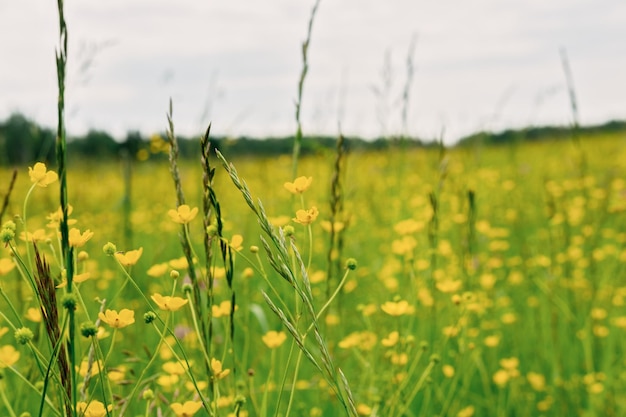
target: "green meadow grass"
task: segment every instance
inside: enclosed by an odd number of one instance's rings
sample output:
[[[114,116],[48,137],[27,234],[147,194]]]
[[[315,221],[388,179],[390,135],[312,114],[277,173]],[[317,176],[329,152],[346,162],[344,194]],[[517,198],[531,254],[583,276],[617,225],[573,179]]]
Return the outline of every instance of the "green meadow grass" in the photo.
[[[73,287],[76,305],[76,368],[89,359],[104,361],[90,373],[78,370],[74,388],[85,416],[110,415],[320,416],[349,415],[376,416],[618,416],[626,414],[625,334],[626,330],[626,149],[623,136],[582,138],[580,149],[567,142],[523,143],[508,147],[435,149],[345,154],[338,179],[342,204],[335,209],[335,241],[330,242],[331,186],[336,170],[332,153],[300,158],[297,172],[313,181],[303,194],[289,193],[284,184],[292,181],[292,158],[232,158],[238,176],[248,186],[255,214],[215,153],[209,163],[215,169],[211,189],[220,209],[220,233],[214,205],[209,213],[209,234],[202,220],[204,194],[201,163],[177,162],[186,204],[200,211],[185,227],[195,263],[196,283],[190,282],[181,244],[181,226],[167,214],[180,204],[167,160],[157,155],[125,168],[122,163],[81,164],[68,155],[68,200],[72,208],[70,229],[90,230],[94,235],[74,252],[75,275],[89,272],[89,278]],[[21,232],[35,233],[38,250],[50,265],[53,284],[62,283],[59,239],[46,216],[58,209],[58,182],[32,189],[27,167],[22,166],[3,221],[15,221],[15,239],[5,234],[0,264],[2,294],[0,332],[0,415],[65,415],[66,401],[55,348],[41,319],[42,294],[28,283],[39,277],[33,246],[20,238]],[[97,318],[99,310],[133,310],[135,322],[117,329]],[[68,338],[66,286],[56,289],[61,339]],[[162,310],[150,297],[156,293],[184,298],[189,302],[176,311]],[[124,266],[102,249],[110,241],[119,253],[142,249],[135,265]],[[320,213],[309,226],[294,222],[297,210],[316,207]],[[207,279],[204,240],[209,239],[211,280]]]

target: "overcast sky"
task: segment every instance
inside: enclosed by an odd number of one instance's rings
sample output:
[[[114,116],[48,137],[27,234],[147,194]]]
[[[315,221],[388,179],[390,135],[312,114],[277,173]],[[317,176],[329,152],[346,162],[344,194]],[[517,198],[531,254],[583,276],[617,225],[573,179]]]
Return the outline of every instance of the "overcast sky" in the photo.
[[[303,133],[337,134],[340,124],[343,134],[370,137],[402,133],[431,139],[442,134],[447,143],[481,129],[498,130],[529,125],[570,123],[571,115],[559,49],[566,49],[578,98],[581,122],[588,125],[626,117],[626,0],[472,0],[322,0],[313,27],[302,109]],[[129,129],[150,133],[164,130],[169,97],[174,100],[174,119],[178,133],[197,136],[211,120],[215,135],[283,136],[295,132],[294,106],[302,63],[301,49],[314,0],[291,0],[67,0],[66,17],[69,33],[69,65],[67,99],[67,125],[70,133],[81,134],[91,128],[104,129],[122,138]],[[56,71],[53,55],[58,41],[58,19],[54,0],[0,0],[0,120],[17,111],[51,127],[56,125]],[[414,72],[410,86],[406,127],[402,122],[402,94],[407,84],[407,57],[413,56]]]

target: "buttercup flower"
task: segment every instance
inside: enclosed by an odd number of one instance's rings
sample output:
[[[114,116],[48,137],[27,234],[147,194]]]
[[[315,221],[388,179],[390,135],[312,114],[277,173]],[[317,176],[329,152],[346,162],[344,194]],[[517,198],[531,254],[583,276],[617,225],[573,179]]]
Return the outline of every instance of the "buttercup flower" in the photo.
[[[56,211],[51,213],[46,217],[49,222],[46,227],[53,228],[59,228],[60,223],[63,218],[63,213],[60,206]],[[73,209],[72,205],[68,204],[67,208],[68,216],[72,214]],[[73,225],[78,221],[75,219],[68,219],[68,225]]]
[[[187,401],[183,404],[177,402],[170,404],[170,406],[174,413],[178,417],[190,417],[194,415],[198,411],[202,408],[202,402],[198,401]]]
[[[38,308],[30,307],[32,308],[28,308],[25,317],[27,320],[38,323],[42,321],[42,317],[41,310]]]
[[[140,249],[135,250],[131,250],[124,253],[117,252],[115,255],[116,259],[124,266],[131,266],[136,264],[141,256],[143,251],[143,247],[138,248]]]
[[[37,242],[44,241],[50,237],[46,233],[45,229],[38,229],[31,233],[32,232],[21,232],[20,235],[20,239],[21,239],[28,242]]]
[[[32,182],[36,185],[40,187],[46,187],[50,184],[58,180],[58,176],[56,172],[52,171],[47,171],[45,163],[38,162],[33,167],[29,167],[29,176]]]
[[[83,282],[89,279],[91,275],[90,272],[85,272],[83,273],[74,275],[73,278],[73,283],[76,284]],[[63,288],[68,285],[67,284],[67,280],[65,276],[65,274],[63,274],[63,279],[61,283],[56,286],[56,288]]]
[[[167,263],[160,263],[154,265],[148,269],[147,274],[148,275],[152,277],[159,277],[165,275],[165,274],[169,269],[169,267]]]
[[[12,259],[8,258],[0,258],[0,276],[5,275],[9,272],[14,269],[15,265],[14,261]]]
[[[6,345],[1,347],[0,348],[0,368],[9,367],[13,365],[19,360],[20,356],[20,352],[16,350],[14,346],[10,345]]]
[[[166,372],[171,375],[178,375],[180,376],[185,374],[187,370],[187,365],[182,362],[177,362],[169,361],[171,362],[166,362],[162,365],[162,369]]]
[[[286,341],[287,335],[283,332],[272,331],[268,331],[265,335],[262,336],[262,341],[268,348],[272,349],[276,348],[280,346]]]
[[[95,361],[92,363],[90,368],[88,360],[83,360],[80,365],[76,367],[80,376],[85,377],[88,373],[93,376],[98,374],[105,369],[101,360]]]
[[[70,246],[75,247],[75,248],[84,246],[86,242],[90,240],[95,234],[88,229],[81,234],[80,230],[76,228],[69,229],[69,242]]]
[[[168,210],[168,214],[173,221],[180,224],[186,224],[193,220],[196,216],[198,212],[198,208],[194,207],[192,210],[188,205],[184,204],[179,206],[176,210],[172,209]]]
[[[229,246],[236,251],[239,251],[243,249],[242,242],[243,244],[243,236],[239,234],[234,234],[236,235],[233,235],[229,243]]]
[[[296,216],[293,221],[300,224],[307,225],[313,222],[318,217],[319,213],[318,208],[314,206],[308,210],[301,209],[296,212]]]
[[[331,223],[331,222],[327,220],[323,220],[320,224],[323,230],[330,232],[331,230],[337,233],[343,230],[345,226],[345,222],[339,222],[339,221]]]
[[[215,318],[223,317],[225,316],[229,316],[231,311],[231,307],[232,305],[230,300],[224,300],[218,305],[214,304],[212,307],[212,316]],[[237,310],[237,306],[235,306],[236,308]]]
[[[302,176],[297,178],[292,182],[285,182],[283,187],[293,194],[301,194],[308,189],[312,182],[313,178],[309,177]]]
[[[179,309],[183,306],[188,303],[189,300],[178,297],[164,296],[158,293],[156,293],[151,296],[152,299],[157,305],[160,309],[168,311],[175,311]]]
[[[175,259],[170,260],[168,263],[171,268],[179,270],[186,269],[187,269],[189,265],[187,259],[183,255],[183,257]],[[194,258],[194,262],[195,264],[195,260]]]
[[[107,309],[105,313],[99,312],[98,316],[101,320],[109,325],[114,328],[122,328],[127,326],[135,322],[134,315],[134,311],[127,309],[122,309],[119,313],[114,310]]]
[[[399,332],[397,331],[393,331],[386,337],[381,340],[381,344],[386,347],[391,347],[397,344],[399,340]]]
[[[93,400],[88,403],[86,402],[77,402],[77,410],[81,416],[88,417],[103,417],[107,415],[107,410],[111,411],[113,406],[109,404],[106,408],[102,402],[95,400]]]
[[[230,369],[223,369],[223,367],[222,362],[212,357],[211,362],[211,368],[216,379],[220,379],[224,378],[230,373]]]
[[[398,316],[412,314],[414,311],[414,307],[405,300],[401,300],[397,302],[388,301],[381,305],[381,310],[382,310],[389,315],[394,316]]]

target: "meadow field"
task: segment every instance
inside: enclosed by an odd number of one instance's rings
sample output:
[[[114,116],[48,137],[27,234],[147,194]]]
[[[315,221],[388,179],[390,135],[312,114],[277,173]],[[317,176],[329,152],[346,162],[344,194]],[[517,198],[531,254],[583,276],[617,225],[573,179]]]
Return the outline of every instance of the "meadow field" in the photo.
[[[3,218],[0,266],[0,416],[171,416],[624,416],[626,407],[626,137],[618,135],[582,137],[579,143],[561,140],[488,147],[393,149],[384,153],[323,151],[300,159],[294,179],[292,157],[219,159],[211,148],[209,160],[188,161],[168,162],[166,138],[146,160],[82,162],[67,155],[68,224],[70,249],[65,253],[61,246],[58,178],[40,165],[20,167]],[[1,170],[3,198],[7,193],[11,170]],[[64,254],[74,269],[67,271]]]

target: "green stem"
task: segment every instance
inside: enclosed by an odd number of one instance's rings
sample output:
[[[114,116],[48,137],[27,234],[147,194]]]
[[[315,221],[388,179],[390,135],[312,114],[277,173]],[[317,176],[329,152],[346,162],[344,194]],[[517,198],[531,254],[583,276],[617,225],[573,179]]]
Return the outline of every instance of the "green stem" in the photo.
[[[11,417],[17,417],[13,409],[6,396],[5,390],[4,388],[6,387],[6,383],[2,383],[2,387],[0,390],[0,396],[8,412]]]
[[[327,308],[329,307],[332,302],[337,296],[344,285],[347,279],[350,270],[346,269],[345,273],[337,287],[334,292],[331,296],[322,307],[319,311],[315,317],[315,321],[319,320],[319,319]],[[313,327],[314,323],[312,323],[307,330],[307,334]]]
[[[23,213],[21,222],[24,232],[24,240],[27,242],[26,247],[26,252],[28,264],[30,266],[32,261],[31,257],[30,246],[28,243],[27,215],[27,205],[29,198],[36,186],[35,182],[29,189],[24,200],[23,207]]]
[[[270,359],[270,366],[267,378],[266,380],[264,392],[262,400],[261,411],[261,416],[266,417],[267,415],[267,410],[268,394],[271,380],[273,376],[276,358],[276,349],[272,349]],[[278,415],[278,409],[276,413]]]
[[[295,387],[300,367],[303,354],[303,351],[300,349],[298,353],[298,357],[297,358],[295,367],[293,380],[288,404],[286,414],[285,412],[285,417],[288,417],[290,413],[293,402],[295,390]]]
[[[200,332],[199,324],[195,309],[192,304],[193,300],[192,294],[189,291],[187,294],[187,298],[189,302],[190,310],[192,318],[193,326],[199,341],[204,359],[207,365],[210,366],[210,360],[207,348],[204,342],[201,331]]]

